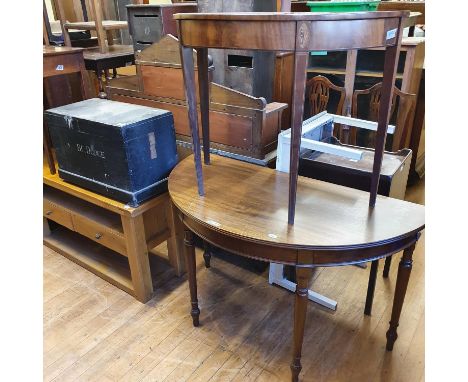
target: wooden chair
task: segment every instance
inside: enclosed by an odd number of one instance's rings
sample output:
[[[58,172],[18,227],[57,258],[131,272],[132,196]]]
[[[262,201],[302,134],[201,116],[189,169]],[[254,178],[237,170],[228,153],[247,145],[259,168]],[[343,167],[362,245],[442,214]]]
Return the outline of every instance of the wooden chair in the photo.
[[[306,81],[306,94],[308,101],[309,110],[308,111],[309,116],[315,115],[324,111],[328,111],[340,115],[344,115],[343,107],[346,97],[346,88],[338,86],[334,84],[326,77],[318,75]],[[339,98],[336,110],[331,111],[327,109],[330,99],[330,92],[331,90],[339,93]],[[343,126],[336,124],[334,128],[334,134],[341,139],[343,136]]]
[[[340,93],[340,96],[336,110],[334,114],[342,115],[343,111],[343,106],[346,95],[345,88],[335,85],[326,77],[319,75],[308,80],[306,84],[306,92],[309,103],[311,116],[326,110],[330,99],[330,89]]]
[[[395,85],[391,104],[390,119],[396,118],[395,131],[393,135],[393,139],[398,139],[398,142],[392,146],[397,148],[402,149],[407,146],[409,123],[411,123],[411,118],[414,112],[416,103],[416,95],[402,92]],[[352,117],[366,119],[372,121],[377,121],[379,112],[381,96],[382,82],[380,82],[367,89],[359,90],[354,91],[352,99]],[[368,113],[364,116],[359,111],[359,97],[363,96],[368,96]],[[357,130],[351,127],[350,136],[350,142],[356,145],[357,135]],[[369,134],[368,147],[375,147],[375,133]]]
[[[64,36],[65,46],[71,46],[69,31],[73,29],[91,31],[95,31],[97,36],[100,53],[109,53],[109,46],[114,45],[114,31],[124,29],[128,29],[128,25],[126,21],[112,20],[107,20],[106,8],[102,4],[103,0],[92,0],[83,3],[83,14],[87,14],[92,21],[87,21],[69,22],[65,19],[65,15],[62,2],[63,0],[56,0],[59,16],[61,23]],[[133,3],[140,4],[143,0],[134,0]]]
[[[406,142],[409,128],[408,125],[411,121],[411,117],[414,112],[416,103],[416,95],[402,92],[395,85],[391,104],[390,117],[390,121],[394,117],[396,118],[395,131],[393,135],[394,139],[399,136],[400,137],[396,147],[402,149],[406,147]],[[380,82],[367,89],[353,91],[352,104],[352,116],[356,118],[362,118],[373,121],[377,121],[379,112],[381,96],[382,82]],[[372,307],[373,293],[375,286],[378,264],[378,260],[373,260],[370,275],[365,309],[365,313],[370,315]],[[367,115],[363,116],[359,113],[358,100],[360,96],[368,96],[368,110]],[[386,257],[383,272],[383,277],[387,279],[390,269],[392,256]],[[350,128],[350,142],[356,145],[357,135],[357,128]],[[375,147],[375,133],[370,133],[368,142],[368,146]],[[397,135],[397,131],[402,130],[401,135]]]

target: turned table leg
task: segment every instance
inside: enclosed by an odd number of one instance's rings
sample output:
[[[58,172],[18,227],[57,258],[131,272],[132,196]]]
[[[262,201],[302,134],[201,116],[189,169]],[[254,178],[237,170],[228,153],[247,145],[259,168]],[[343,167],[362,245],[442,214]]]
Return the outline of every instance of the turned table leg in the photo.
[[[297,284],[296,289],[294,313],[294,323],[293,346],[293,360],[290,366],[292,374],[292,382],[298,382],[299,374],[302,368],[301,361],[300,363],[305,323],[307,310],[308,292],[308,284],[311,276],[312,268],[306,268],[296,267],[296,278]]]
[[[101,99],[106,99],[107,97],[107,95],[105,91],[104,84],[102,77],[103,73],[101,70],[96,70],[96,75],[98,80],[99,90],[98,97]]]
[[[392,256],[388,256],[385,260],[385,262],[383,272],[383,276],[384,278],[388,278],[391,264],[392,258]]]
[[[389,352],[393,350],[393,346],[398,336],[397,333],[397,328],[399,324],[399,320],[405,296],[410,275],[412,267],[412,255],[416,244],[414,244],[404,250],[399,266],[396,284],[392,311],[389,329],[386,334],[387,340],[386,348]]]
[[[370,316],[371,314],[375,289],[377,275],[379,260],[374,260],[371,264],[371,270],[370,270],[368,286],[367,294],[366,298],[364,314]]]
[[[189,285],[191,301],[191,313],[193,324],[195,327],[199,326],[199,320],[200,310],[198,306],[197,290],[196,271],[196,263],[195,254],[194,237],[193,233],[189,230],[185,229],[184,234],[185,254]]]
[[[209,243],[205,241],[204,242],[204,251],[203,256],[206,268],[210,268],[211,252],[211,247]]]

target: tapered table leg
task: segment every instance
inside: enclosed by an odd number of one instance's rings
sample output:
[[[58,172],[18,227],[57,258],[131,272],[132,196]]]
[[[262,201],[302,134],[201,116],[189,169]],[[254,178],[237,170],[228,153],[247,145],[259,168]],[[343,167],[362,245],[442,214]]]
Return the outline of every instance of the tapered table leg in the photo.
[[[288,217],[288,224],[293,225],[294,223],[298,174],[299,158],[301,139],[305,90],[305,84],[307,75],[306,70],[309,55],[308,52],[301,52],[294,55],[294,87],[291,108],[291,134],[290,157],[289,188]]]
[[[388,278],[391,264],[392,258],[392,256],[388,256],[385,260],[385,262],[383,272],[383,276],[384,278]]]
[[[197,181],[199,195],[204,197],[204,189],[200,145],[198,123],[198,115],[195,88],[195,80],[193,56],[193,49],[180,45],[182,67],[188,108],[188,112],[189,124],[191,132]]]
[[[203,142],[204,164],[210,164],[210,145],[209,122],[209,87],[208,62],[208,48],[197,48],[198,83],[199,89],[200,111],[201,115],[202,135]]]
[[[393,346],[398,336],[397,333],[397,329],[405,296],[410,275],[412,267],[412,255],[416,244],[413,245],[405,249],[399,265],[392,311],[389,329],[386,334],[387,340],[386,348],[389,352],[393,350]]]
[[[375,141],[375,148],[373,166],[373,170],[371,180],[369,206],[374,207],[376,202],[383,157],[391,108],[391,104],[394,86],[402,36],[401,29],[397,27],[397,34],[396,39],[399,44],[392,46],[387,46],[385,50],[385,55],[383,75],[380,104],[378,116],[378,123]]]
[[[296,280],[297,282],[295,299],[294,316],[293,353],[293,358],[291,366],[290,366],[292,374],[292,381],[294,382],[298,381],[298,377],[302,367],[300,360],[301,360],[301,356],[307,308],[308,294],[308,286],[312,270],[312,268],[304,268],[296,267]]]
[[[198,305],[197,291],[196,270],[195,248],[194,245],[194,237],[193,233],[189,230],[185,230],[184,234],[185,254],[189,285],[191,301],[191,313],[193,324],[195,327],[199,326],[199,319],[200,311]]]
[[[379,260],[374,260],[371,264],[371,268],[369,276],[368,288],[367,293],[365,305],[365,309],[364,314],[370,316],[371,314],[375,289],[377,275]]]

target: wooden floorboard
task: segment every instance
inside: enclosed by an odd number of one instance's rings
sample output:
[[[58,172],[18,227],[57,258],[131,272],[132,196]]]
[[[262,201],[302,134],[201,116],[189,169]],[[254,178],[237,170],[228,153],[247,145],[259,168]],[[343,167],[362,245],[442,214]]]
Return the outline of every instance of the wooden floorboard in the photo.
[[[189,293],[186,277],[170,279],[158,287],[152,300],[144,304],[44,246],[44,381],[163,381],[167,382],[192,381],[256,381],[260,382],[289,381],[291,348],[293,293],[267,283],[267,273],[246,269],[234,261],[213,257],[211,269],[204,268],[201,251],[197,251],[197,273],[202,326],[193,329],[189,312]],[[380,264],[372,317],[363,316],[369,268],[363,269],[354,266],[321,269],[314,274],[313,289],[339,302],[336,313],[309,302],[304,342],[302,381],[411,382],[424,380],[424,233],[414,253],[414,264],[398,332],[399,336],[393,352],[385,352],[385,334],[390,316],[393,292],[400,254],[394,256],[389,279],[382,279],[383,260]],[[424,204],[424,180],[408,189],[406,200]]]

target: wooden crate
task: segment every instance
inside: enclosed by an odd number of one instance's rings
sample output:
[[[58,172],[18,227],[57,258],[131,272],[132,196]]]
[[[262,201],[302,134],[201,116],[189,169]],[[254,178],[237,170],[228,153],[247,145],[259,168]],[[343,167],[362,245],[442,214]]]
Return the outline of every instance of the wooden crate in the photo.
[[[126,6],[129,26],[129,31],[132,38],[135,51],[140,51],[148,47],[153,43],[158,42],[164,35],[169,34],[177,36],[177,26],[173,16],[176,13],[186,13],[197,12],[197,5],[195,1],[194,3],[178,4],[162,4],[158,5],[152,4],[135,4]]]
[[[267,103],[263,97],[255,97],[230,89],[212,82],[210,88],[210,139],[213,148],[257,159],[264,160],[276,147],[278,134],[281,130],[281,113],[288,105],[281,103]],[[137,76],[114,79],[110,81],[107,91],[109,99],[119,101],[133,103],[168,110],[173,113],[177,140],[191,142],[184,87],[183,77],[181,69],[178,40],[169,34],[152,46],[136,54]],[[194,51],[194,60],[196,55]]]

